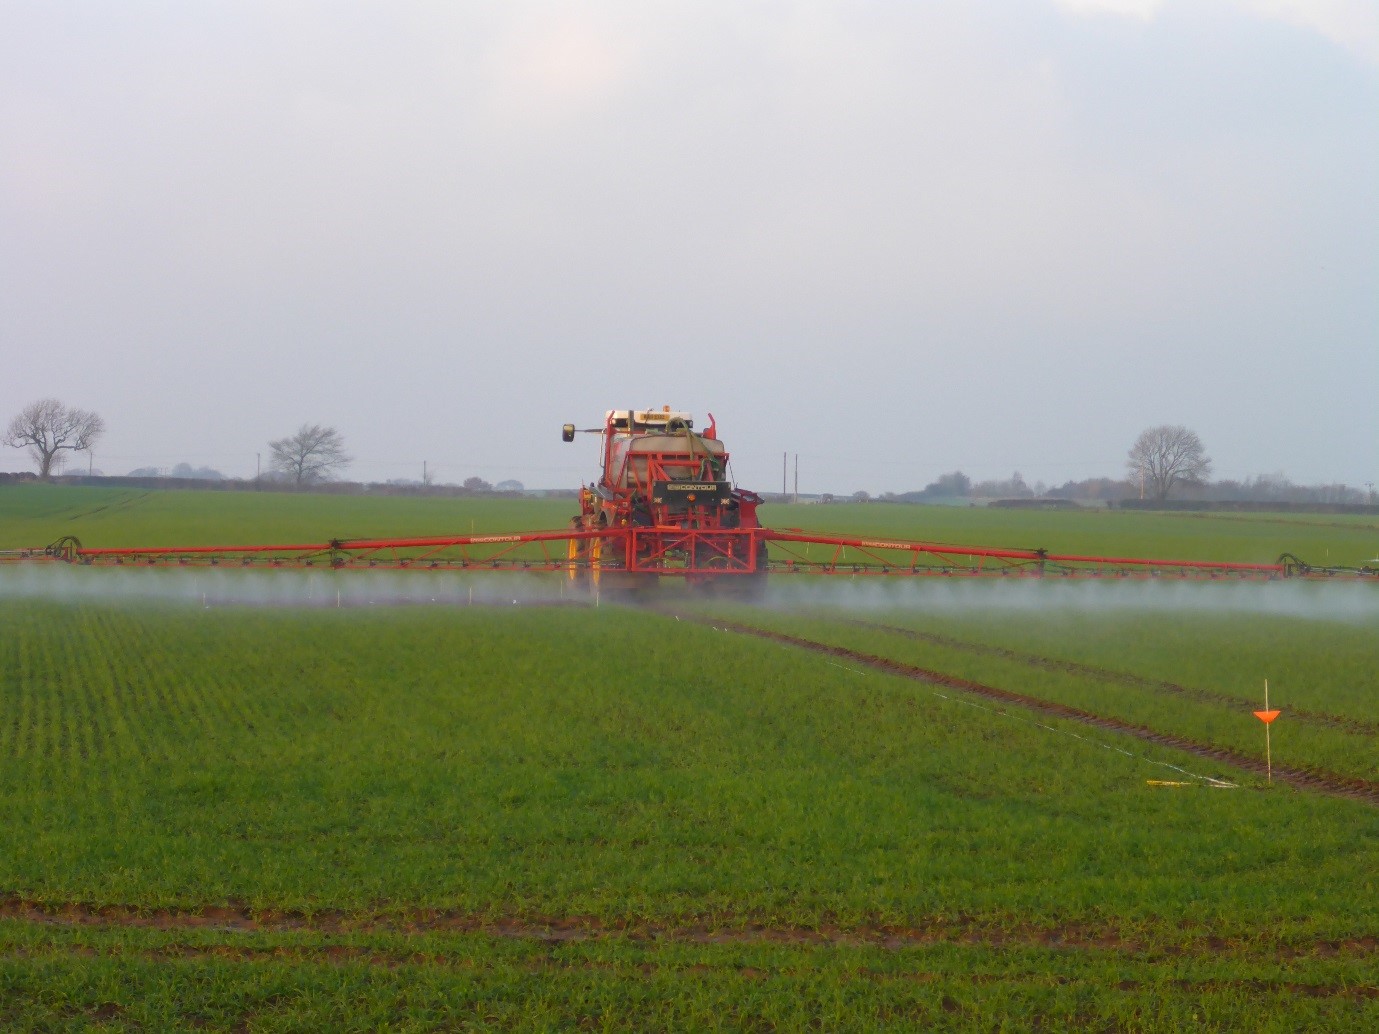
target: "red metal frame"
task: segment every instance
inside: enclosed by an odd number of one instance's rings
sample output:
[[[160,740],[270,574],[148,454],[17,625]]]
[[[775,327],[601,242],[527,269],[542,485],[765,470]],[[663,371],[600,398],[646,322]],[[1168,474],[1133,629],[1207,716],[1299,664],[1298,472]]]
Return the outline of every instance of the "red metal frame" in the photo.
[[[721,577],[759,575],[765,572],[766,553],[757,515],[758,495],[732,486],[727,474],[729,456],[717,438],[715,419],[702,434],[695,432],[689,414],[671,412],[668,407],[660,411],[608,411],[601,432],[601,478],[580,490],[581,512],[571,520],[574,531],[602,533],[600,543],[572,541],[566,555],[570,570],[574,575],[587,568],[597,577],[604,572],[617,572],[620,577],[670,575],[701,582]]]
[[[1250,579],[1363,577],[1379,579],[1379,568],[1314,568],[1290,558],[1271,564],[1050,553],[1043,550],[986,548],[903,540],[882,540],[766,529],[628,527],[556,530],[522,534],[368,539],[273,545],[85,548],[73,539],[24,554],[91,566],[195,567],[381,569],[559,572],[574,578],[614,575],[683,577],[694,582],[748,576],[797,574],[858,577],[962,577]]]
[[[761,528],[757,514],[760,496],[732,485],[727,474],[729,457],[717,437],[714,419],[703,433],[695,433],[690,417],[665,410],[607,412],[603,428],[601,478],[580,490],[581,509],[568,529],[514,534],[366,539],[274,545],[108,548],[86,548],[69,536],[44,550],[0,552],[0,561],[32,553],[82,565],[305,567],[562,572],[575,581],[597,582],[604,577],[628,587],[662,575],[703,583],[724,579],[758,585],[766,573],[845,576],[1212,578],[1379,577],[1379,568],[1313,568],[1286,554],[1275,564],[1058,554],[1040,550],[986,548],[917,541],[874,539]],[[564,439],[573,441],[574,427],[567,424]]]
[[[1270,564],[1141,558],[1049,553],[1045,550],[983,548],[913,541],[865,539],[768,530],[765,539],[782,547],[769,568],[774,572],[900,576],[1005,576],[1160,577],[1166,575],[1213,578],[1224,576],[1274,578],[1301,573],[1282,563]],[[793,547],[830,546],[832,550],[820,559]]]
[[[568,544],[574,541],[605,538],[604,533],[560,530],[517,534],[344,540],[305,544],[226,546],[85,548],[73,539],[64,540],[47,549],[48,555],[70,563],[106,566],[141,565],[149,566],[330,567],[338,569],[390,568],[561,571],[569,569]]]

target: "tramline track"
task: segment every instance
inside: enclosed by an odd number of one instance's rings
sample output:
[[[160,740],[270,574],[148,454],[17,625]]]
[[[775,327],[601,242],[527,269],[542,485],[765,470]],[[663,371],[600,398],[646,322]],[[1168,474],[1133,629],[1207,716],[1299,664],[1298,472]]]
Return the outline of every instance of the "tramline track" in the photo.
[[[931,632],[855,618],[834,618],[840,623],[964,652],[973,655],[998,658],[1034,669],[1065,673],[1102,682],[1192,699],[1214,706],[1239,707],[1245,702],[1229,694],[1188,686],[1165,680],[1144,677],[1130,672],[941,635]],[[1289,707],[1290,720],[1359,734],[1379,737],[1379,723],[1362,718]]]
[[[644,944],[872,946],[890,951],[954,943],[1000,947],[1053,947],[1060,951],[1085,950],[1133,955],[1165,948],[1142,924],[1101,919],[1095,923],[1031,919],[1012,924],[1006,917],[948,913],[915,915],[905,924],[863,918],[842,924],[829,917],[808,924],[772,923],[757,911],[730,912],[719,905],[704,915],[688,915],[677,921],[658,921],[638,916],[603,918],[587,914],[519,913],[422,907],[356,911],[317,907],[309,910],[221,901],[157,907],[83,900],[51,900],[8,889],[0,892],[0,919],[42,927],[143,929],[221,933],[307,934],[331,939],[327,944],[257,946],[243,941],[209,944],[179,941],[174,950],[178,958],[319,959],[338,965],[469,967],[473,962],[461,955],[341,942],[335,938],[406,934],[479,935],[503,941],[538,941],[550,946],[592,941]],[[1372,935],[1333,938],[1297,937],[1266,929],[1253,932],[1249,945],[1267,950],[1274,961],[1319,955],[1365,957],[1379,954],[1379,941]],[[1226,946],[1219,931],[1203,926],[1173,929],[1171,952],[1219,956]],[[1319,997],[1379,998],[1379,988],[1367,984],[1271,983],[1270,989]],[[928,973],[907,969],[905,979],[929,980]],[[167,949],[146,954],[153,962],[167,959]],[[998,976],[966,974],[965,980],[996,980]],[[740,959],[730,964],[740,974]]]
[[[1260,776],[1266,775],[1267,761],[1223,747],[1159,731],[1146,726],[936,671],[884,657],[748,624],[697,614],[675,614],[677,618],[822,654],[869,669],[979,696],[1046,716],[1070,720],[1094,728],[1129,735],[1141,741],[1178,750]],[[1379,782],[1352,777],[1320,769],[1272,765],[1272,778],[1300,789],[1362,801],[1379,807]]]

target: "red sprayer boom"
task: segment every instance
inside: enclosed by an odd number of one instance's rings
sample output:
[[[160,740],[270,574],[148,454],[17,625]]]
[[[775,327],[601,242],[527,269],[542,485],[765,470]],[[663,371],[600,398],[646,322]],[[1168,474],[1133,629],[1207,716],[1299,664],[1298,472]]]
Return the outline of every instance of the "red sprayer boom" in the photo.
[[[761,497],[731,483],[728,453],[718,437],[712,413],[704,431],[696,431],[691,415],[665,407],[659,410],[609,410],[602,426],[581,432],[568,423],[561,436],[570,443],[579,432],[600,435],[602,466],[599,478],[580,488],[580,509],[567,529],[513,534],[369,539],[332,539],[325,542],[275,545],[118,548],[88,549],[69,536],[38,552],[49,558],[85,565],[382,568],[560,572],[576,583],[624,589],[639,588],[663,576],[679,577],[694,585],[750,591],[761,588],[767,573],[866,576],[1156,578],[1166,579],[1379,578],[1379,567],[1312,567],[1285,553],[1273,564],[1056,554],[1044,550],[986,548],[907,540],[885,540],[762,528],[757,515]]]

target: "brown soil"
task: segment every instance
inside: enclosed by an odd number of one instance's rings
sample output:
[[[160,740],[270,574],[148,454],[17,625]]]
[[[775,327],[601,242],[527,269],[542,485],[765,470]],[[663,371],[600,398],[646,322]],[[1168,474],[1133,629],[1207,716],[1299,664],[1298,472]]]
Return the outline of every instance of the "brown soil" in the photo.
[[[1171,942],[1159,943],[1106,926],[1072,923],[1044,925],[953,915],[902,926],[883,924],[791,926],[757,922],[746,916],[719,916],[716,924],[604,920],[591,916],[553,916],[493,917],[486,914],[427,909],[371,913],[330,910],[307,912],[226,905],[149,909],[126,905],[43,901],[12,893],[0,897],[0,918],[53,926],[237,932],[302,932],[331,935],[475,933],[501,939],[537,941],[554,946],[566,943],[613,939],[637,943],[668,942],[711,945],[766,944],[809,946],[868,946],[897,950],[940,944],[1109,952],[1160,957],[1266,952],[1272,957],[1372,956],[1379,953],[1379,937],[1371,935],[1342,939],[1293,940],[1264,938],[1231,939],[1203,930],[1187,930]],[[368,957],[381,949],[344,945],[304,947],[193,946],[176,949],[204,953],[279,955],[299,949],[342,960]],[[403,962],[419,956],[406,953],[390,956]]]
[[[484,965],[466,956],[342,945],[257,947],[245,945],[167,944],[154,949],[131,951],[123,945],[100,949],[82,945],[71,946],[69,954],[91,958],[108,955],[152,961],[209,959],[248,963],[282,963],[385,968],[420,967],[475,971]],[[1228,990],[1257,995],[1285,993],[1315,999],[1379,1000],[1379,988],[1372,984],[1322,983],[1265,980],[1257,978],[1152,981],[1127,978],[1116,981],[1115,989],[1126,994],[1151,987],[1194,993],[1215,993]],[[548,954],[544,957],[502,961],[505,967],[516,967],[528,972],[583,971],[634,973],[644,976],[677,971],[704,977],[716,972],[756,982],[783,974],[730,961],[720,965],[692,962],[610,961]],[[843,982],[931,984],[960,979],[965,983],[990,985],[1022,982],[1033,977],[1041,985],[1065,985],[1079,982],[1082,977],[1050,974],[1041,970],[958,974],[948,971],[919,969],[883,970],[855,966],[836,976]],[[122,1006],[109,1003],[84,1011],[92,1020],[111,1021],[123,1014]],[[13,957],[35,957],[33,950],[20,947],[9,953]]]

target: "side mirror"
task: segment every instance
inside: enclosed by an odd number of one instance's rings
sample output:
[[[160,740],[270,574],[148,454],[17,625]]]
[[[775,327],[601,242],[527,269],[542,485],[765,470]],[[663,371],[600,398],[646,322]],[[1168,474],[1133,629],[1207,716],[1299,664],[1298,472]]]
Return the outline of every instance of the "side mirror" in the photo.
[[[574,441],[576,430],[575,425],[566,423],[562,428],[562,440],[567,443]]]

